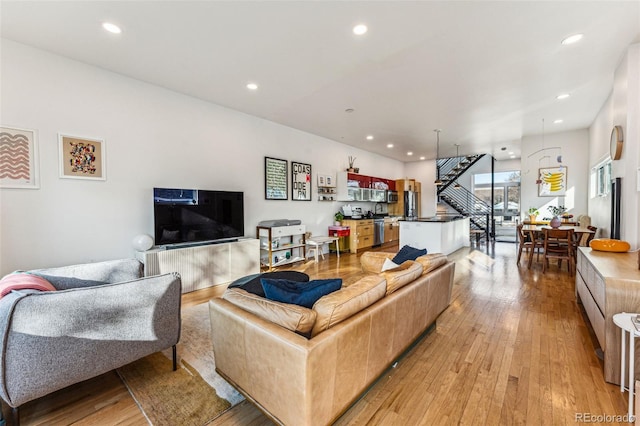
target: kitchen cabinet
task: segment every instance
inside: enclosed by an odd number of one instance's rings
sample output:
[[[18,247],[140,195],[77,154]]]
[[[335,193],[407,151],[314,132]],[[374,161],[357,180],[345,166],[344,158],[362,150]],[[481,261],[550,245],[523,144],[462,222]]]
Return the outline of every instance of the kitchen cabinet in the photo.
[[[421,217],[421,183],[416,181],[415,179],[401,179],[395,181],[395,186],[398,193],[398,203],[390,204],[388,211],[390,215],[404,216],[406,215],[405,208],[405,201],[404,192],[414,192],[417,194],[416,199],[417,217]]]
[[[340,201],[354,201],[377,202],[386,202],[386,189],[380,189],[386,187],[391,188],[395,188],[395,181],[387,179],[345,172],[339,172],[337,178],[337,184],[336,199]]]
[[[356,253],[373,246],[374,236],[374,225],[372,219],[365,219],[361,220],[342,220],[342,226],[349,226],[350,229],[349,242],[350,253]]]
[[[305,260],[306,254],[305,225],[293,225],[289,226],[269,227],[257,226],[256,230],[256,234],[260,242],[260,257],[261,267],[266,267],[270,271],[279,266]]]
[[[384,219],[384,243],[394,243],[399,241],[399,225],[398,218],[390,218],[388,217]]]

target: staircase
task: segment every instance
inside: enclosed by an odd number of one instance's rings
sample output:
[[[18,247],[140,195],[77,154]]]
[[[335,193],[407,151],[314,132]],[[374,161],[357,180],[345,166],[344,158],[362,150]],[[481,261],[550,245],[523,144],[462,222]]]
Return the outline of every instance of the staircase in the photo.
[[[467,189],[460,186],[455,188],[455,183],[459,177],[484,156],[485,154],[471,155],[439,159],[437,161],[437,171],[442,184],[438,186],[437,194],[440,201],[446,202],[450,206],[459,213],[470,218],[471,231],[481,231],[485,233],[488,242],[490,233],[490,220],[491,210],[490,206]]]

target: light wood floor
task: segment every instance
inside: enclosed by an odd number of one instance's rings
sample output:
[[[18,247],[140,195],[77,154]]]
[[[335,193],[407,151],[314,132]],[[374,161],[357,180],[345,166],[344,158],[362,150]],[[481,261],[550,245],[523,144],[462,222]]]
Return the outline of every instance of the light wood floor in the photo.
[[[481,246],[479,250],[463,249],[450,256],[457,262],[452,304],[439,318],[435,330],[428,335],[338,421],[337,425],[433,425],[437,424],[512,425],[576,424],[576,412],[597,415],[626,414],[627,404],[618,387],[604,382],[601,361],[595,356],[593,335],[574,296],[574,278],[552,266],[543,276],[540,264],[531,269],[515,265],[516,245],[507,243],[497,243],[492,247]],[[115,373],[112,372],[24,405],[21,409],[21,425],[147,425],[145,419]],[[303,270],[313,277],[348,276],[359,270],[359,257],[345,254],[339,259],[332,255],[318,263],[299,264],[295,269]],[[272,424],[251,404],[243,402],[214,421],[213,425],[267,425]],[[184,295],[184,307],[202,303],[219,293],[221,289],[208,289]]]

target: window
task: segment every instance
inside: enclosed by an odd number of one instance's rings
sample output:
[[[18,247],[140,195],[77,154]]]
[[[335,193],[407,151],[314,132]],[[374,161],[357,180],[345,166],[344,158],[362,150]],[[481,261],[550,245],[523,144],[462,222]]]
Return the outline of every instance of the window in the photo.
[[[608,196],[611,187],[612,165],[611,158],[606,159],[592,168],[590,179],[591,198]]]

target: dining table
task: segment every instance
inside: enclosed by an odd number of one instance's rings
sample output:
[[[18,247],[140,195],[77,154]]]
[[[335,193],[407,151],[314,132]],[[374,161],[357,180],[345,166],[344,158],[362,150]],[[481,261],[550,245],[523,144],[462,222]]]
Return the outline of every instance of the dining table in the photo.
[[[522,229],[524,234],[529,236],[532,241],[542,241],[544,229],[574,230],[573,231],[578,246],[585,235],[594,234],[596,232],[586,227],[582,227],[578,225],[561,225],[560,227],[554,228],[548,225],[541,225],[523,224]],[[529,253],[529,265],[531,265],[535,248]],[[535,247],[542,249],[542,245],[538,245]]]

